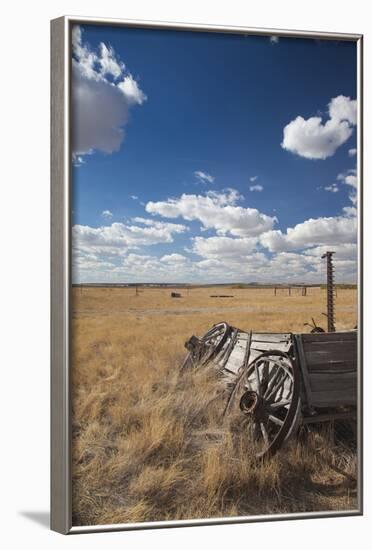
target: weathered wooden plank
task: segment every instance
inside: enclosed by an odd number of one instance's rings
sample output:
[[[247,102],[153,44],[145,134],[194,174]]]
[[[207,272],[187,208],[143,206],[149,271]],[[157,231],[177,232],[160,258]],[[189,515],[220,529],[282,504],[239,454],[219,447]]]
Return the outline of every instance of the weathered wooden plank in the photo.
[[[288,352],[292,344],[287,342],[265,342],[255,341],[253,340],[251,344],[251,348],[253,349],[265,351],[277,350],[285,352]]]
[[[246,363],[247,365],[253,362],[262,352],[258,350],[256,350],[251,347],[249,351],[249,357],[244,359],[246,360]]]
[[[305,424],[330,421],[331,420],[339,420],[356,418],[356,411],[349,411],[347,412],[334,413],[324,414],[317,414],[313,416],[305,417],[302,419],[302,423]]]
[[[357,391],[353,389],[343,389],[345,390],[332,391],[322,391],[312,392],[312,402],[314,407],[328,407],[344,405],[356,405],[357,399]]]
[[[228,369],[229,365],[234,368],[234,371],[239,369],[242,364],[243,364],[244,360],[244,355],[239,355],[230,355],[229,360],[226,362],[224,367]]]
[[[295,351],[297,351],[296,358],[297,364],[299,365],[302,376],[306,397],[307,404],[310,408],[313,406],[312,397],[312,393],[309,380],[307,363],[306,358],[303,347],[302,339],[302,335],[295,335],[295,343],[296,341]]]
[[[249,343],[247,340],[238,340],[235,347],[238,347],[238,349],[246,349]]]
[[[240,341],[240,342],[237,340],[232,350],[232,353],[244,354],[245,349],[246,349],[247,344],[246,340],[245,342]]]
[[[252,333],[252,341],[273,342],[280,342],[289,341],[292,339],[292,335],[289,333]]]
[[[326,350],[331,353],[340,349],[347,350],[357,350],[357,340],[346,340],[344,341],[328,341],[306,342],[304,344],[304,350],[310,352],[315,351]]]
[[[312,392],[321,391],[328,391],[332,392],[342,390],[351,390],[356,391],[357,385],[357,372],[346,372],[344,373],[331,373],[333,374],[325,373],[327,374],[319,373],[310,373],[309,376],[310,385]]]
[[[320,349],[317,351],[308,351],[305,346],[304,351],[308,365],[314,365],[321,364],[325,363],[329,361],[334,363],[337,362],[348,362],[357,361],[357,350],[340,346],[340,348],[330,351],[327,349]]]
[[[229,363],[225,365],[224,370],[232,373],[236,375],[241,367],[242,365],[242,363]]]
[[[357,331],[348,331],[346,332],[322,333],[305,333],[300,335],[304,344],[311,342],[325,342],[329,341],[331,342],[340,341],[353,340],[357,341]]]
[[[245,351],[246,351],[247,343],[244,344],[246,345],[236,345],[234,350],[232,351],[238,355],[244,357]]]
[[[224,369],[235,374],[237,373],[244,364],[247,351],[247,349],[249,346],[249,334],[239,332],[237,336],[236,344],[232,350],[228,359],[224,364]],[[248,338],[242,338],[243,333]]]
[[[238,337],[239,341],[240,340],[248,341],[249,339],[249,335],[250,337],[249,333],[239,332]]]
[[[229,361],[241,361],[241,363],[244,359],[244,350],[234,350],[234,352],[230,354]]]
[[[307,369],[309,373],[316,372],[322,372],[327,371],[334,374],[346,372],[357,372],[357,360],[353,361],[327,361],[323,363],[319,363],[312,365],[307,364]]]

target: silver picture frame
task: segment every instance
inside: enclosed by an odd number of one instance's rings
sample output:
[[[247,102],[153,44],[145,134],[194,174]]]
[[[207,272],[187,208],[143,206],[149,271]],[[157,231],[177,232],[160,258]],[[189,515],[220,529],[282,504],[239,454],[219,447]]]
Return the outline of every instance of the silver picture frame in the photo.
[[[363,515],[363,421],[362,417],[363,401],[362,335],[363,331],[363,219],[362,215],[363,201],[363,34],[332,33],[260,28],[240,27],[164,22],[85,17],[64,16],[51,21],[51,529],[63,534],[188,526],[241,523],[355,515]],[[71,330],[71,179],[71,102],[70,98],[71,78],[71,29],[74,24],[86,24],[105,25],[146,29],[167,29],[199,32],[244,34],[285,37],[292,37],[354,41],[357,46],[357,91],[358,109],[357,132],[358,208],[358,408],[358,431],[357,435],[358,457],[358,505],[355,510],[250,516],[123,524],[72,526],[71,435],[71,352],[70,348]]]

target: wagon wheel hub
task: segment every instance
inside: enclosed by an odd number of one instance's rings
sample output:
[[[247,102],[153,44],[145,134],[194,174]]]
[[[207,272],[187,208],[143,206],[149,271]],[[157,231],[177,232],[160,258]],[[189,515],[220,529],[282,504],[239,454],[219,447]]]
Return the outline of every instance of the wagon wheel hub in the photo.
[[[252,416],[255,422],[266,421],[268,416],[270,413],[270,403],[260,396],[257,392],[248,390],[241,397],[239,405],[241,410],[244,414],[248,416]]]
[[[240,408],[243,413],[248,415],[252,415],[256,416],[258,411],[262,408],[262,404],[263,406],[262,400],[258,394],[254,391],[246,391],[242,396],[240,400]]]

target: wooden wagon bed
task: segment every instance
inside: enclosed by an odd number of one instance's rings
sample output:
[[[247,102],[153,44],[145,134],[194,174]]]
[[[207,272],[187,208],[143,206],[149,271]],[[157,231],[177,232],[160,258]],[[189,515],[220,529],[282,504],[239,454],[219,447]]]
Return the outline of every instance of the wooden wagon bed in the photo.
[[[234,403],[239,405],[241,411],[252,419],[253,423],[262,435],[263,445],[259,456],[275,452],[294,430],[300,420],[304,423],[317,422],[342,418],[350,418],[355,416],[357,400],[357,331],[326,333],[298,334],[286,333],[265,333],[247,332],[222,322],[215,325],[200,339],[194,336],[185,344],[189,351],[182,368],[212,365],[218,373],[220,381],[226,385],[229,395],[224,413],[231,411]]]

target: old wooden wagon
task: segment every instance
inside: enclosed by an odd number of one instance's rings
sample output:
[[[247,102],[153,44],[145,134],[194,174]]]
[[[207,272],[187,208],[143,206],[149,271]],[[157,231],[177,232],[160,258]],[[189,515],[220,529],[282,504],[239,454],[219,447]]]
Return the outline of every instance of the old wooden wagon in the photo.
[[[292,434],[301,423],[321,422],[355,418],[357,399],[357,331],[302,334],[282,333],[249,333],[222,322],[215,325],[201,338],[193,336],[185,343],[188,353],[181,368],[198,368],[209,365],[214,369],[226,396],[224,415],[237,411],[249,418],[248,424],[254,438],[257,457],[273,455]]]

